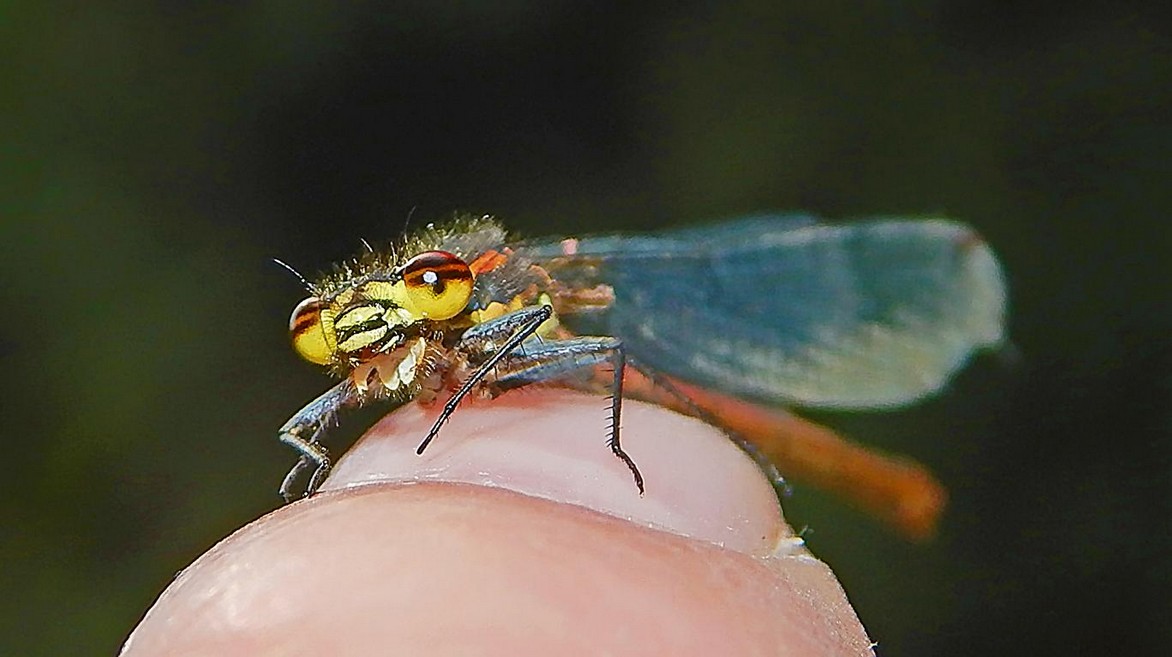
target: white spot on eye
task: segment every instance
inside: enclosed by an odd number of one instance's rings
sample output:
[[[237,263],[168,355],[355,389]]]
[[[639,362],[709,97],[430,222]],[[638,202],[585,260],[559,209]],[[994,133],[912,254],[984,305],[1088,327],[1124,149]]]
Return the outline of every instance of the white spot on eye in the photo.
[[[428,270],[423,273],[422,278],[424,282],[428,285],[435,285],[439,280],[438,274],[434,271]]]

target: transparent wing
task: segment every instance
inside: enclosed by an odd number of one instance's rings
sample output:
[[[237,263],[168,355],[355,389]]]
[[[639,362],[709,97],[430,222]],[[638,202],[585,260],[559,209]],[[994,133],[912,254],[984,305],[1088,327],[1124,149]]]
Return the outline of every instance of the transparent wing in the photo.
[[[616,302],[606,311],[563,317],[563,322],[579,333],[611,335],[621,338],[635,359],[661,372],[748,398],[818,407],[869,408],[902,405],[938,390],[975,350],[1003,342],[1007,296],[1002,271],[989,246],[968,226],[947,220],[878,220],[842,225],[819,224],[809,217],[755,217],[711,227],[670,232],[655,236],[583,238],[571,244],[529,245],[529,253],[548,264],[554,277],[573,285],[611,284]]]

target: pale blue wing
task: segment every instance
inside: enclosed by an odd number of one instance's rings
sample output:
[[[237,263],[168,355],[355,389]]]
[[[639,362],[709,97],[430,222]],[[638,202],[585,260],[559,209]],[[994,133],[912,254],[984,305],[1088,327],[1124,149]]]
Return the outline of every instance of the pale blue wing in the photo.
[[[902,405],[938,390],[976,349],[995,347],[1003,341],[1007,301],[1003,274],[993,252],[969,226],[946,220],[878,220],[842,225],[819,224],[809,217],[755,217],[710,227],[687,229],[652,236],[583,238],[569,247],[562,244],[528,245],[526,253],[548,262],[555,277],[575,285],[609,284],[614,287],[615,304],[604,312],[563,317],[563,322],[579,333],[621,337],[634,359],[660,372],[746,398],[819,407],[862,408]],[[548,261],[569,249],[577,255]]]

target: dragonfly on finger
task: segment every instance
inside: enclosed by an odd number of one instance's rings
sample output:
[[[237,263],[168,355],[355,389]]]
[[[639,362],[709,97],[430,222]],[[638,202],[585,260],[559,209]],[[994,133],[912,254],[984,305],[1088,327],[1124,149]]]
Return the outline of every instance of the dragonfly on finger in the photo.
[[[609,366],[604,383],[612,399],[607,444],[642,492],[645,481],[620,441],[623,396],[651,400],[720,425],[769,471],[774,460],[786,475],[832,481],[854,477],[928,482],[907,494],[880,482],[882,504],[908,507],[909,494],[930,494],[934,480],[921,469],[909,474],[822,428],[787,414],[752,410],[793,407],[865,410],[901,407],[939,391],[976,351],[999,347],[1004,341],[1007,298],[1003,273],[991,249],[969,226],[944,219],[882,219],[831,225],[809,217],[763,215],[719,224],[653,234],[517,241],[493,217],[462,217],[412,233],[387,251],[370,250],[306,286],[311,296],[296,307],[289,326],[295,350],[308,361],[328,367],[341,381],[298,412],[280,429],[280,439],[297,450],[300,456],[279,490],[286,500],[313,493],[328,474],[332,462],[320,439],[340,409],[378,402],[445,399],[443,411],[417,448],[421,454],[467,395],[492,397],[530,384],[555,383],[581,387],[600,366]],[[821,464],[792,451],[816,438],[815,450],[844,449]],[[939,509],[904,525],[908,533],[924,532]],[[857,472],[802,472],[843,466],[863,464]],[[632,368],[644,376],[624,376]]]

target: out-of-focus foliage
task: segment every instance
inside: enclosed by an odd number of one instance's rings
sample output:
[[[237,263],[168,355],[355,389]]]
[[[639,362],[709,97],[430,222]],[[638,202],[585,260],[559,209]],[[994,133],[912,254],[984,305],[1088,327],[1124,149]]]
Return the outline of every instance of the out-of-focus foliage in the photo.
[[[973,223],[1002,254],[1013,290],[1016,365],[984,359],[941,398],[911,411],[871,417],[819,417],[861,439],[921,457],[951,486],[953,504],[935,545],[911,546],[815,492],[800,489],[786,504],[794,523],[813,527],[810,543],[835,566],[867,627],[885,654],[1148,654],[1168,645],[1172,498],[1171,272],[1172,32],[1161,4],[965,2],[584,4],[576,2],[240,3],[5,3],[0,9],[0,279],[4,473],[0,489],[0,655],[111,653],[171,576],[220,537],[277,504],[274,487],[293,457],[273,440],[277,426],[328,382],[298,362],[285,345],[285,319],[301,290],[269,257],[312,270],[356,249],[359,238],[390,239],[414,207],[417,222],[461,210],[493,212],[527,235],[649,228],[770,209],[805,210],[826,216],[946,214]]]

